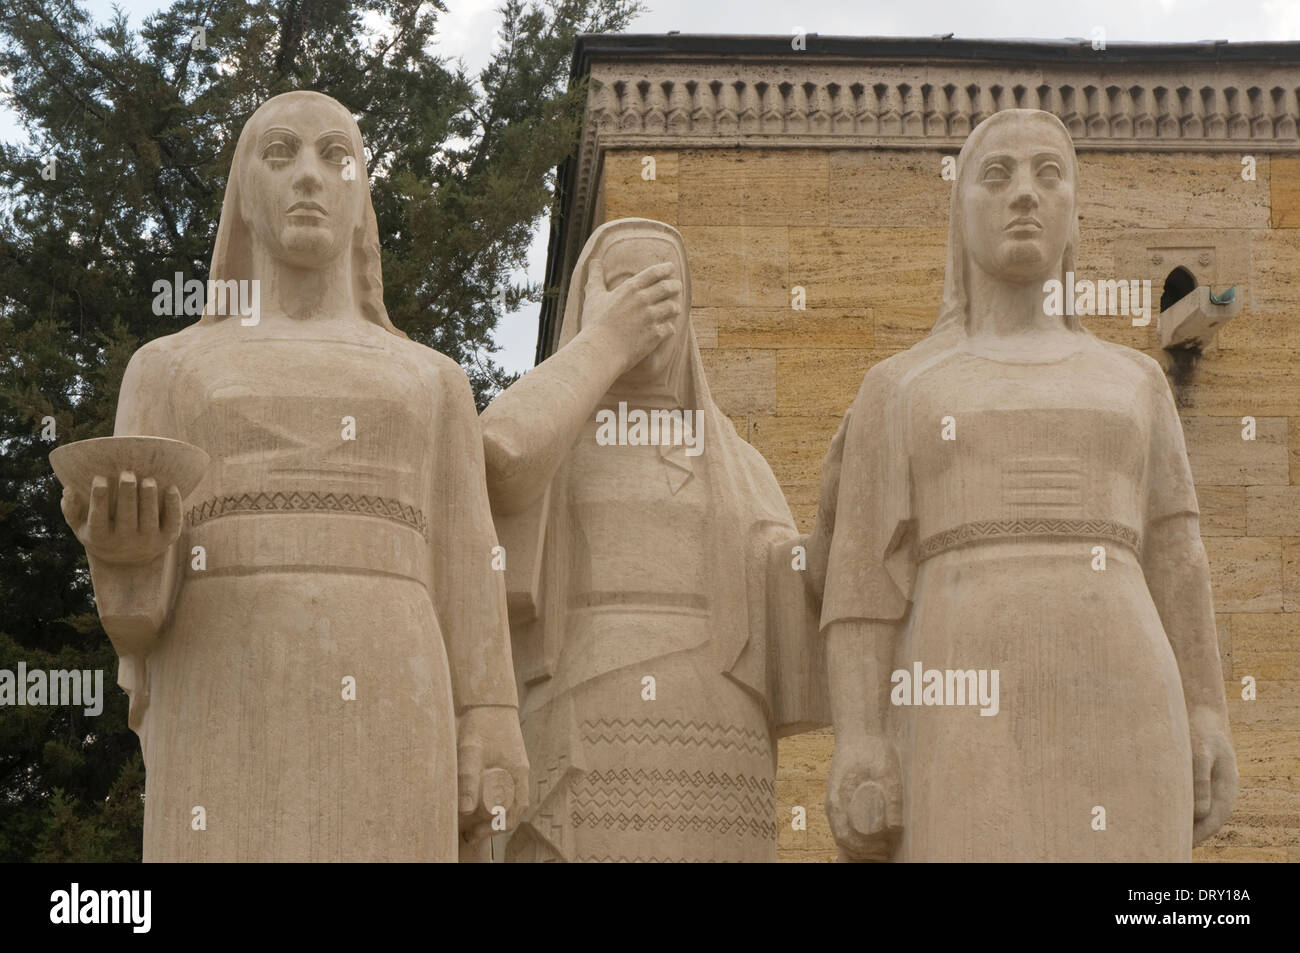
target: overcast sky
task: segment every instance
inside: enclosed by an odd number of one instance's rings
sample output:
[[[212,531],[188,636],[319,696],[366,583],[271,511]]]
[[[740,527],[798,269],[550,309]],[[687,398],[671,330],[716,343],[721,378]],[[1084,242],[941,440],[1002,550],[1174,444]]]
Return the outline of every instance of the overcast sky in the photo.
[[[667,33],[789,34],[797,30],[826,35],[892,36],[926,36],[950,33],[967,38],[1091,38],[1095,27],[1103,27],[1108,42],[1129,41],[1179,42],[1221,38],[1232,42],[1300,40],[1300,0],[1077,0],[1068,4],[1049,0],[890,0],[672,0],[642,0],[647,9],[631,25],[631,32]],[[461,57],[473,71],[485,64],[499,18],[495,11],[501,0],[445,0],[449,11],[440,23],[441,47],[448,58]],[[496,359],[509,370],[524,370],[532,365],[539,307],[535,304],[503,319],[496,337],[502,348]],[[526,276],[534,282],[543,279],[548,224],[542,221],[535,235]],[[152,0],[117,0],[116,4],[137,27],[145,15],[170,5]],[[83,0],[82,5],[101,21],[112,15],[110,0]],[[0,138],[10,140],[21,136],[12,119],[0,106]]]

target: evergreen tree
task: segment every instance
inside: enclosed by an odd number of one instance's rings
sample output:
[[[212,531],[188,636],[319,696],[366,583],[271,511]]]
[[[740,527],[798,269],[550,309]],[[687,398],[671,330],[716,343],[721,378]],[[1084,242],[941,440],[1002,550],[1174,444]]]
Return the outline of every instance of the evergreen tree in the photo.
[[[639,8],[636,0],[504,0],[497,48],[478,77],[434,49],[441,0],[181,0],[132,29],[123,15],[98,25],[72,0],[8,0],[0,17],[0,73],[12,78],[7,102],[18,114],[32,144],[0,146],[0,669],[100,669],[105,672],[104,713],[88,718],[79,707],[0,707],[0,860],[138,860],[142,835],[143,773],[136,736],[126,727],[126,696],[115,686],[116,658],[97,620],[84,551],[64,524],[47,453],[57,444],[111,434],[118,389],[127,360],[138,347],[195,319],[152,314],[153,282],[176,274],[205,281],[237,133],[257,106],[283,91],[312,88],[337,98],[357,116],[365,145],[383,253],[384,298],[394,323],[413,338],[446,353],[465,367],[481,403],[505,382],[493,361],[490,334],[501,314],[542,293],[537,286],[509,286],[509,274],[524,263],[533,228],[553,203],[554,169],[575,146],[586,89],[566,87],[575,34],[621,30]]]

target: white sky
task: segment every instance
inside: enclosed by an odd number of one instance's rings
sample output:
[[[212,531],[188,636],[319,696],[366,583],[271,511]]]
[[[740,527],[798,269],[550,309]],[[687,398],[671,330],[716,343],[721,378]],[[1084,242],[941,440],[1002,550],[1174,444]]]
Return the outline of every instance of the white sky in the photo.
[[[826,35],[925,36],[949,33],[968,38],[1091,38],[1094,28],[1103,27],[1108,42],[1126,41],[1177,42],[1219,38],[1235,42],[1300,40],[1300,0],[1077,0],[1063,5],[1049,0],[915,0],[731,0],[703,3],[698,0],[642,0],[649,9],[633,22],[629,32],[666,33],[788,34],[799,30]],[[439,24],[443,55],[462,58],[472,73],[483,67],[494,40],[500,0],[447,0],[448,13]],[[495,358],[509,371],[525,370],[532,365],[540,305],[532,305],[502,319],[495,338],[502,348]],[[536,230],[527,269],[514,277],[539,282],[543,279],[549,223],[543,220]],[[153,0],[117,0],[116,4],[137,27],[145,16],[170,4]],[[0,104],[0,140],[22,138],[11,114]],[[100,22],[111,16],[111,0],[83,0],[83,4]]]

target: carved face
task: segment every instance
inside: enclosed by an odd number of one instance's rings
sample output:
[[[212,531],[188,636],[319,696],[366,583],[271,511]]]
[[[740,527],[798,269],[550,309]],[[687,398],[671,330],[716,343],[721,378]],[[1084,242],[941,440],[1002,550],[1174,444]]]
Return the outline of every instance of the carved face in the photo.
[[[1036,282],[1057,276],[1072,224],[1076,184],[1072,178],[1071,144],[1062,140],[1059,130],[1040,120],[1026,118],[991,129],[980,150],[969,158],[972,165],[961,200],[966,248],[978,267],[993,277],[1016,282]]]
[[[357,153],[353,120],[342,106],[324,97],[288,95],[272,101],[254,115],[251,148],[244,171],[240,210],[254,237],[276,258],[303,268],[320,268],[334,260],[348,248],[361,214],[360,197],[364,181],[363,157]]]
[[[679,261],[676,247],[668,240],[646,237],[617,240],[607,247],[602,257],[607,290],[613,290],[623,282],[652,265],[667,262],[676,265]],[[624,376],[624,382],[648,383],[661,380],[670,369],[688,316],[682,306],[682,294],[678,292],[668,300],[677,303],[679,311],[674,320],[674,333]],[[675,280],[682,281],[683,275],[674,274]],[[618,315],[612,315],[612,319],[618,319]]]

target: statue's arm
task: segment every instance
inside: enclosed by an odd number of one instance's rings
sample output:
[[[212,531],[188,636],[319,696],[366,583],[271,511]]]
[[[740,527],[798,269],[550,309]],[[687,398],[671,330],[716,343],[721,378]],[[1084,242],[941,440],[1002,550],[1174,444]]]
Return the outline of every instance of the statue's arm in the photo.
[[[483,443],[470,384],[460,368],[449,362],[439,372],[441,396],[437,410],[438,438],[433,451],[437,460],[430,522],[433,574],[432,586],[448,657],[457,711],[476,706],[518,707],[510,654],[503,572],[493,569],[493,550],[499,545],[486,491]]]
[[[1237,789],[1236,757],[1231,744],[1223,675],[1218,650],[1209,565],[1199,531],[1198,508],[1181,425],[1167,382],[1154,362],[1148,366],[1155,389],[1149,464],[1147,514],[1143,535],[1142,566],[1147,585],[1178,666],[1189,722],[1195,802],[1193,840],[1197,844],[1213,834],[1229,818]]]
[[[579,333],[571,342],[527,373],[493,400],[481,416],[487,483],[493,506],[498,513],[508,515],[521,511],[540,498],[600,401],[626,366],[626,357],[615,336],[606,332],[606,325],[595,325]]]
[[[885,716],[898,624],[873,620],[847,619],[833,622],[826,629],[826,653],[831,715],[836,738],[851,741],[882,735],[885,730]]]
[[[493,811],[504,808],[508,826],[516,822],[528,799],[528,763],[519,724],[516,686],[510,650],[504,575],[493,567],[493,553],[498,544],[486,487],[482,435],[469,382],[461,368],[446,359],[438,371],[436,414],[439,436],[433,448],[435,477],[430,502],[432,593],[448,661],[457,726],[458,805],[461,829],[467,840],[479,841],[492,832]]]
[[[87,553],[100,620],[120,656],[147,654],[166,625],[180,585],[179,544],[181,533],[181,499],[176,489],[150,485],[151,474],[132,474],[98,474],[89,500],[65,492],[64,511],[84,541],[91,540]],[[114,435],[176,436],[170,432],[168,358],[156,342],[138,350],[129,363],[121,384]],[[153,537],[157,555],[143,562],[118,558],[129,547],[138,551],[146,536]],[[108,514],[110,484],[117,484],[117,507],[110,527]],[[95,545],[93,540],[104,540],[106,545]]]
[[[1193,843],[1201,843],[1216,832],[1230,815],[1238,784],[1235,754],[1231,742],[1225,692],[1212,605],[1210,572],[1195,513],[1169,517],[1148,528],[1144,546],[1144,575],[1178,665],[1187,710],[1193,761],[1194,807]]]
[[[540,498],[601,399],[624,372],[643,359],[672,334],[682,303],[674,297],[683,289],[671,263],[654,263],[610,290],[606,288],[602,260],[593,258],[587,265],[588,279],[582,297],[581,330],[571,341],[497,397],[481,416],[488,486],[494,509],[500,516],[520,512]]]
[[[1178,514],[1148,527],[1144,547],[1143,567],[1148,587],[1177,660],[1188,711],[1208,707],[1226,722],[1227,714],[1225,692],[1212,604],[1210,570],[1195,514]]]
[[[808,571],[806,578],[807,587],[819,606],[824,592],[831,541],[833,537],[840,484],[844,440],[849,425],[852,409],[843,416],[822,464],[818,507],[813,528],[807,539]]]
[[[903,546],[910,523],[905,442],[897,420],[888,412],[889,380],[879,371],[869,374],[833,441],[823,467],[821,497],[814,537],[824,533],[825,541],[810,549],[810,570],[821,560],[826,578],[822,610],[830,713],[836,739],[827,785],[827,814],[843,860],[888,860],[901,836],[903,803],[901,765],[887,728],[887,708],[897,639],[911,602],[910,575],[898,573],[897,560],[909,558]],[[893,575],[885,563],[895,564]]]

